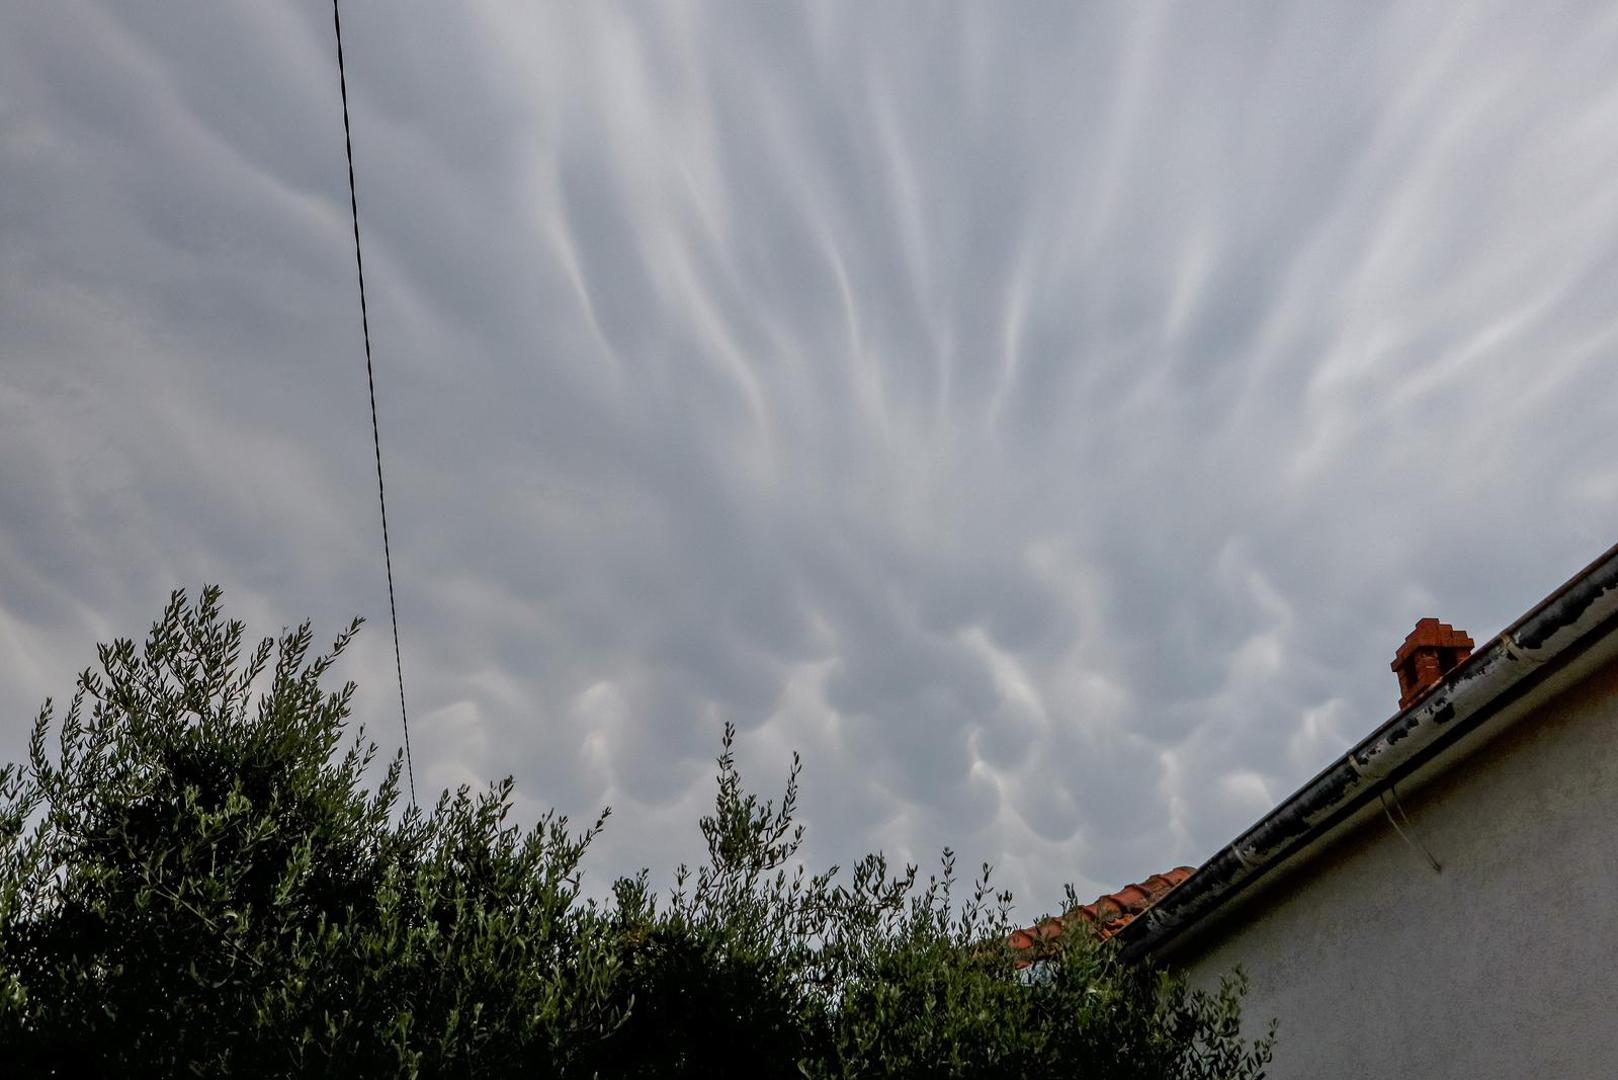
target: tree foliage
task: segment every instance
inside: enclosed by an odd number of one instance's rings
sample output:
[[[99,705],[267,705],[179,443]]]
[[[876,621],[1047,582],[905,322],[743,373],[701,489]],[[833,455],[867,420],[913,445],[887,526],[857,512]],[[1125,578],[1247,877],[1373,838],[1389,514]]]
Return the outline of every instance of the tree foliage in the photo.
[[[359,624],[315,656],[308,624],[249,649],[242,624],[221,618],[219,590],[207,588],[194,603],[177,592],[145,641],[105,644],[60,719],[48,701],[37,717],[25,762],[0,767],[0,1039],[10,1075],[339,1075],[593,1077],[1066,1077],[1247,1080],[1262,1076],[1273,1038],[1243,1039],[1237,978],[1207,992],[1120,959],[1079,930],[1046,945],[1037,967],[1021,969],[1005,944],[1011,899],[981,879],[960,899],[952,855],[930,880],[871,854],[849,870],[811,874],[801,865],[797,759],[778,802],[745,790],[725,731],[714,812],[699,821],[709,858],[660,898],[645,873],[618,881],[604,902],[581,896],[581,862],[607,815],[580,831],[553,813],[526,831],[511,822],[511,781],[444,794],[429,812],[401,806],[398,757],[368,786],[376,746],[347,731],[353,683],[329,690],[326,676]]]

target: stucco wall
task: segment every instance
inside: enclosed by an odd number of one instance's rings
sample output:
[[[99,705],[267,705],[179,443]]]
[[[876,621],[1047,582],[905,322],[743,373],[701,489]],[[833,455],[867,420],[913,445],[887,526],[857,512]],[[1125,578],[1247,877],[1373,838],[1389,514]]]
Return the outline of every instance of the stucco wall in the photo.
[[[1444,867],[1437,874],[1377,815],[1328,846],[1310,864],[1233,905],[1223,921],[1193,935],[1173,959],[1202,981],[1239,963],[1252,982],[1244,1013],[1253,1026],[1274,1015],[1282,1024],[1272,1076],[1279,1079],[1618,1077],[1618,664],[1610,663],[1533,711],[1400,798],[1420,838]]]

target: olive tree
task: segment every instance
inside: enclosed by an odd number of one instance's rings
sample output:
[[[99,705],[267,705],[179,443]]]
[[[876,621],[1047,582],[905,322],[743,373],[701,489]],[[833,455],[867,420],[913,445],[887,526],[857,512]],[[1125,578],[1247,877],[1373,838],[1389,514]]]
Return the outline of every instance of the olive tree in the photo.
[[[990,890],[986,873],[960,898],[952,855],[928,881],[875,855],[814,874],[801,864],[797,760],[777,801],[746,791],[724,731],[714,812],[698,821],[708,857],[659,896],[647,872],[619,880],[601,901],[581,895],[582,861],[608,815],[579,830],[553,812],[525,830],[512,822],[512,780],[442,795],[429,811],[401,805],[399,757],[375,770],[376,746],[349,728],[353,683],[331,688],[330,672],[359,623],[315,655],[308,624],[250,646],[241,623],[224,620],[216,587],[191,600],[177,591],[145,640],[105,644],[60,716],[48,701],[36,719],[25,760],[0,767],[0,1045],[9,1075],[334,1075],[590,1077],[1076,1077],[1252,1080],[1262,1076],[1274,1037],[1243,1038],[1236,978],[1209,992],[1121,959],[1079,929],[1043,945],[1032,969],[1006,946],[1011,896]]]

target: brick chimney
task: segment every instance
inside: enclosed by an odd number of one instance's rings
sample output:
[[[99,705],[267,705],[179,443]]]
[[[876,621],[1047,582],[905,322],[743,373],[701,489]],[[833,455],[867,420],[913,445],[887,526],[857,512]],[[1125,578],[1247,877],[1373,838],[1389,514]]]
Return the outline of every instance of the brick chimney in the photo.
[[[1430,617],[1421,619],[1398,650],[1391,666],[1399,680],[1401,695],[1398,706],[1402,710],[1411,705],[1470,655],[1474,646],[1473,638],[1463,631],[1457,631],[1451,625]]]

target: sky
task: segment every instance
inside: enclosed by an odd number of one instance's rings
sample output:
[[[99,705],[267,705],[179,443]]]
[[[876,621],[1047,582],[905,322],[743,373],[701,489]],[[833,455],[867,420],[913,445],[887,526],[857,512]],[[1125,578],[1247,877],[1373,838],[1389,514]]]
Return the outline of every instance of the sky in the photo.
[[[405,681],[421,794],[514,776],[517,820],[615,810],[587,865],[595,880],[696,858],[724,723],[751,786],[773,793],[799,750],[809,863],[847,865],[869,849],[929,867],[947,844],[968,868],[988,861],[1028,916],[1059,906],[1065,882],[1090,895],[1210,855],[1396,709],[1392,653],[1422,615],[1491,637],[1618,538],[1618,9],[1609,4],[720,3],[392,4],[345,0],[344,41]],[[223,586],[227,611],[264,635],[309,618],[327,640],[355,613],[370,621],[338,672],[360,683],[355,715],[389,753],[401,743],[329,5],[0,1],[0,759],[16,758],[43,699],[65,699],[100,641],[143,634],[174,587]]]

